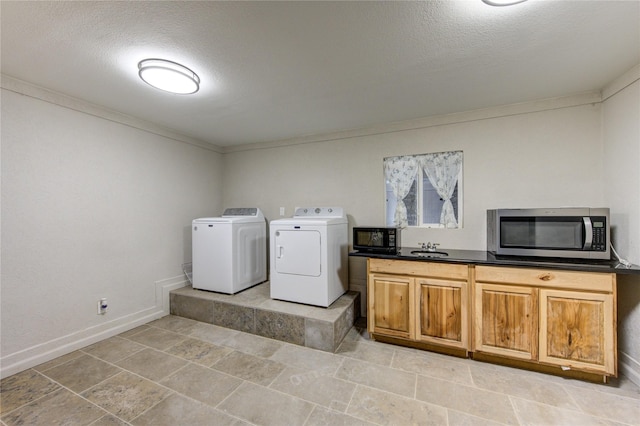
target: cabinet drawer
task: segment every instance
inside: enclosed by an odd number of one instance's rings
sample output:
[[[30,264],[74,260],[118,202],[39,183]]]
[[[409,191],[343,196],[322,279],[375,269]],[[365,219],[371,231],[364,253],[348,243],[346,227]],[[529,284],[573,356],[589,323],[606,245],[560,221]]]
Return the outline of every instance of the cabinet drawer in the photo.
[[[561,288],[602,292],[611,293],[614,291],[615,279],[615,274],[607,273],[580,272],[540,269],[477,266],[475,267],[475,279],[479,282],[486,282],[502,284],[509,284],[528,285],[538,287]]]
[[[433,262],[411,261],[407,261],[380,259],[369,258],[368,263],[369,271],[378,273],[395,274],[409,276],[419,276],[440,277],[449,279],[464,280],[468,279],[468,265],[457,265]]]

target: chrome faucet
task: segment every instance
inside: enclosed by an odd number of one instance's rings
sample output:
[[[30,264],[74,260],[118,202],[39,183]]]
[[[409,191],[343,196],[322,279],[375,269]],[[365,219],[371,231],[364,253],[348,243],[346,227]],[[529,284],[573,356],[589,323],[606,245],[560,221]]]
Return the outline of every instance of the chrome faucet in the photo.
[[[434,243],[428,242],[427,244],[423,243],[421,243],[421,248],[424,250],[431,252],[435,252],[439,244],[438,243]]]

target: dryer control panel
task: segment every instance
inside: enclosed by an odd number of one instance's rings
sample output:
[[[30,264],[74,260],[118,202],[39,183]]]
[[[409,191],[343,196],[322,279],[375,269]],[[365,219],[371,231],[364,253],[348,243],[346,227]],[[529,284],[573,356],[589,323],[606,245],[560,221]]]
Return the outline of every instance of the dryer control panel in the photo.
[[[293,217],[296,218],[339,218],[344,217],[344,212],[343,208],[339,207],[297,207]]]

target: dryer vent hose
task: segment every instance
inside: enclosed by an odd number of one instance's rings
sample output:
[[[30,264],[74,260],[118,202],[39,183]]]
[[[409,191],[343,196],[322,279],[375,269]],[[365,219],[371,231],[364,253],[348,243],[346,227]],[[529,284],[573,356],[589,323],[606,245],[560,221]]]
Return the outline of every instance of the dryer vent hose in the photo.
[[[184,273],[187,277],[191,285],[193,285],[192,276],[192,263],[190,262],[191,263],[186,263],[182,264],[182,268]]]

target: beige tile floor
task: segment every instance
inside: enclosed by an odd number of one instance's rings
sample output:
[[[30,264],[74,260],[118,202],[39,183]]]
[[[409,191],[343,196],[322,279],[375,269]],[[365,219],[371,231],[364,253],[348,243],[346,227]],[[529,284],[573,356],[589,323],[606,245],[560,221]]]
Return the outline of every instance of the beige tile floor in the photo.
[[[640,389],[623,377],[607,385],[595,384],[514,369],[371,341],[362,329],[353,327],[335,354],[307,348],[174,316],[169,316],[2,380],[0,418],[3,425],[279,425],[634,425],[640,424]]]

